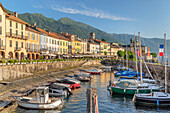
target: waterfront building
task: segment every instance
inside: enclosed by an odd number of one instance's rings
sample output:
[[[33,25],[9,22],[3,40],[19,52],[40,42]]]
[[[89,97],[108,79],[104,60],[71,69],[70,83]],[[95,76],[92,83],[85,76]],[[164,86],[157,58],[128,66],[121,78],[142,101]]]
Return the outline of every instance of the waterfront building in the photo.
[[[75,54],[75,39],[76,41],[75,37],[77,37],[73,34],[69,34],[65,32],[66,33],[61,33],[59,34],[67,38],[68,40],[68,54]]]
[[[118,45],[120,44],[116,43],[110,43],[110,47],[111,51],[110,50],[110,55],[116,58],[118,57],[117,53],[120,49],[122,51],[126,50],[122,47]]]
[[[26,41],[26,47],[27,55],[27,59],[33,60],[34,59],[38,59],[40,55],[40,30],[39,32],[36,28],[36,25],[32,26],[27,25],[26,30],[26,36],[28,36],[28,39]]]
[[[130,45],[127,45],[127,50],[130,51],[135,52],[135,39],[134,41],[132,37],[130,40]],[[147,53],[147,47],[142,45],[141,44],[142,54],[142,55],[146,55]],[[136,49],[139,50],[139,42],[136,38]],[[122,46],[126,51],[126,45],[122,45]]]
[[[75,52],[76,54],[80,54],[81,52],[81,45],[82,41],[77,37],[76,36],[75,43]]]
[[[5,58],[13,58],[18,60],[25,59],[25,58],[27,55],[25,47],[26,45],[26,41],[28,37],[24,34],[26,34],[25,30],[26,26],[27,23],[17,17],[17,12],[14,12],[14,16],[13,14],[6,14],[6,23],[5,21],[6,29],[6,41],[5,43],[6,47],[5,54]]]
[[[5,27],[6,27],[4,23],[5,23],[6,19],[5,21],[6,15],[7,12],[6,12],[4,7],[3,7],[1,3],[0,4],[0,58],[5,58],[5,49],[6,51],[5,44],[6,46],[5,42],[5,38],[6,36],[5,31]]]
[[[87,40],[85,39],[81,39],[81,52],[82,54],[86,54],[87,52]]]
[[[41,32],[40,35],[40,43],[39,41],[40,45],[40,55],[43,56],[43,54],[48,54],[48,51],[46,41],[48,34],[48,32],[44,30],[37,27],[37,30]]]
[[[64,36],[58,33],[54,33],[60,38],[59,41],[59,53],[60,55],[67,54],[68,54],[68,44],[70,40],[68,39]]]
[[[94,42],[100,45],[100,49],[99,53],[102,55],[110,55],[110,43],[108,43],[104,41],[99,40],[95,38],[95,33],[91,32],[93,33],[90,33],[90,40],[94,40]]]

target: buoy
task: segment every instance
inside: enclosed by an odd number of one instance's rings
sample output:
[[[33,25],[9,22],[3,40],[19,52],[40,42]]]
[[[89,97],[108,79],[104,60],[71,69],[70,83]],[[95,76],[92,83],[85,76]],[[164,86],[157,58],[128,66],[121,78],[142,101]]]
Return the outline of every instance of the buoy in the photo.
[[[113,86],[115,87],[116,86],[113,82],[112,85]]]

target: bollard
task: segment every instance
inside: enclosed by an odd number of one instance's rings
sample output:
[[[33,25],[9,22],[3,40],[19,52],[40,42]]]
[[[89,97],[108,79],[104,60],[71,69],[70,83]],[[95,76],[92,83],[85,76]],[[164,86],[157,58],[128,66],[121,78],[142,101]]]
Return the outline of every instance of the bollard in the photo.
[[[90,88],[88,89],[87,90],[87,94],[86,92],[87,96],[87,113],[99,113],[98,108],[98,98],[97,89],[95,88]]]

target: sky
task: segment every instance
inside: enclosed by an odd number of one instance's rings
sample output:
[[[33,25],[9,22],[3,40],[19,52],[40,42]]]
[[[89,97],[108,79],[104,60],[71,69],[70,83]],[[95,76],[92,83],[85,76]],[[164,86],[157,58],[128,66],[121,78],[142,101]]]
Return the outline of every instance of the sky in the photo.
[[[109,33],[115,33],[122,34],[120,33],[132,34],[140,32],[142,37],[151,38],[163,38],[165,31],[167,34],[167,39],[169,34],[170,37],[170,0],[0,0],[0,1],[4,7],[12,11],[17,11],[19,14],[24,13],[40,13],[44,15],[49,18],[53,18],[57,20],[63,17],[68,17],[76,21],[82,22]]]

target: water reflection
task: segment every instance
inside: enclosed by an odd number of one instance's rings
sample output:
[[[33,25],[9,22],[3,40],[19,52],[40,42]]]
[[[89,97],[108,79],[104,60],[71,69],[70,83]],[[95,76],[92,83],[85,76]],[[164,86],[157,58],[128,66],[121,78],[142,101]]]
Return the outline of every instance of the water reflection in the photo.
[[[68,98],[64,100],[65,102],[64,107],[61,111],[59,110],[42,111],[34,110],[26,110],[18,107],[15,111],[12,112],[17,113],[61,113],[59,112],[64,113],[86,113],[86,105],[87,103],[86,98],[86,94],[87,88],[94,87],[92,88],[97,88],[99,105],[99,112],[102,113],[114,113],[112,112],[121,113],[153,113],[159,111],[159,112],[168,113],[170,110],[166,109],[152,109],[144,107],[135,107],[132,101],[133,96],[124,96],[117,94],[115,94],[111,96],[108,90],[107,91],[107,86],[110,80],[115,81],[114,73],[106,72],[107,73],[103,73],[103,75],[92,75],[93,78],[91,82],[89,82],[81,83],[81,88],[74,90],[72,95]]]

